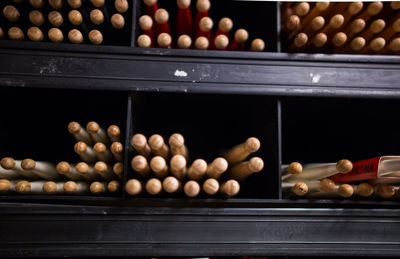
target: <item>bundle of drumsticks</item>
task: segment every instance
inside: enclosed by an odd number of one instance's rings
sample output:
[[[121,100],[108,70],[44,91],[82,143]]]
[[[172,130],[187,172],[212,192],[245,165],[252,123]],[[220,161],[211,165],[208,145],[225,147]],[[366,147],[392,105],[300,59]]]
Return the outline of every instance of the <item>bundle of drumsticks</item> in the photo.
[[[185,143],[184,137],[178,133],[172,134],[168,140],[169,147],[161,135],[155,134],[148,139],[142,134],[139,133],[132,136],[130,142],[136,153],[131,162],[134,177],[126,182],[125,191],[130,195],[137,195],[144,191],[151,195],[158,195],[163,192],[166,194],[178,194],[183,192],[187,197],[195,197],[199,195],[203,192],[206,196],[211,196],[219,193],[226,197],[232,197],[238,194],[240,190],[240,182],[255,173],[262,171],[264,164],[263,159],[257,157],[247,158],[252,154],[259,150],[261,144],[258,138],[252,137],[248,138],[244,143],[235,146],[225,153],[222,157],[218,157],[208,163],[203,159],[199,158],[194,160],[190,165],[188,162],[189,153]]]
[[[121,181],[123,174],[123,145],[121,142],[121,135],[120,128],[116,125],[110,125],[106,132],[97,122],[91,121],[86,125],[86,130],[77,122],[71,122],[68,126],[68,130],[75,138],[78,142],[74,145],[74,150],[80,157],[81,162],[74,164],[64,161],[60,162],[56,165],[46,161],[36,161],[32,159],[17,160],[10,157],[5,157],[0,160],[0,192],[7,192],[27,194],[92,194],[117,193],[121,188]]]
[[[344,53],[363,54],[398,54],[400,51],[400,37],[397,36],[400,31],[400,2],[396,1],[392,2],[352,2],[348,3],[344,2],[299,2],[295,3],[287,2],[282,3],[282,37],[288,44],[288,50],[292,52]]]

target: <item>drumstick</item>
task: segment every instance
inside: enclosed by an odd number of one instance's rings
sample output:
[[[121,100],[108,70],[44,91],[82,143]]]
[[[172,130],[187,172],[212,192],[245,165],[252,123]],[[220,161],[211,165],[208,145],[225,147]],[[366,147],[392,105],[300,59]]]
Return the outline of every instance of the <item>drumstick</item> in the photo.
[[[64,38],[63,34],[61,30],[57,28],[51,28],[48,32],[48,37],[52,42],[59,43],[63,41],[64,39]]]
[[[302,196],[315,192],[321,192],[325,193],[334,191],[335,187],[335,183],[330,179],[326,178],[320,181],[316,180],[311,181],[301,182],[292,183],[282,182],[282,191],[285,192],[292,192],[296,195],[298,196]]]
[[[83,37],[82,33],[78,30],[77,29],[74,29],[70,30],[68,34],[68,38],[70,42],[75,44],[79,44],[83,42]]]
[[[394,196],[395,194],[395,189],[392,185],[386,184],[380,184],[375,187],[375,192],[379,197],[384,198],[390,198]]]
[[[156,178],[152,178],[146,182],[145,188],[148,193],[152,195],[156,195],[160,193],[161,193],[162,189],[162,185],[161,181]]]
[[[362,183],[358,185],[357,184],[356,188],[352,187],[355,189],[355,193],[359,195],[359,196],[366,197],[370,197],[374,192],[374,188],[368,183]]]
[[[185,141],[183,136],[182,135],[178,133],[175,133],[171,135],[168,141],[168,142],[170,146],[170,151],[172,156],[175,155],[180,155],[184,157],[186,160],[188,157],[188,153],[187,149],[185,145]]]
[[[0,193],[3,193],[13,189],[15,189],[15,185],[14,181],[12,182],[8,181],[10,180],[4,179],[0,179]]]
[[[92,44],[98,45],[102,43],[103,41],[103,37],[102,33],[98,30],[94,29],[89,32],[89,39]]]
[[[17,172],[12,169],[6,169],[2,167],[0,167],[0,179],[4,179],[11,180],[17,179],[21,177],[21,175],[17,173]]]
[[[205,193],[209,195],[213,195],[217,193],[219,190],[219,184],[217,180],[210,178],[203,182],[202,188]]]
[[[26,183],[23,183],[24,187],[22,188],[25,190],[21,191],[23,190],[19,191],[23,193],[42,194],[45,193],[44,190],[44,184],[47,182],[43,181],[33,181],[31,182],[27,182],[29,183],[29,187]]]
[[[208,165],[206,171],[207,177],[217,179],[227,170],[228,166],[228,162],[224,158],[220,157],[215,159],[214,159],[212,163]]]
[[[44,0],[29,0],[30,3],[33,7],[39,9],[37,8],[42,8],[44,6],[45,2]]]
[[[78,10],[71,10],[68,14],[68,18],[70,22],[74,25],[78,25],[77,26],[82,24],[83,20],[82,15]]]
[[[39,28],[34,26],[35,27],[30,27],[27,32],[27,35],[30,40],[35,41],[37,42],[42,41],[44,36],[42,31]]]
[[[377,19],[372,22],[371,23],[367,30],[363,31],[359,36],[364,38],[367,42],[375,35],[373,34],[377,34],[381,32],[382,32],[386,25],[385,21],[382,19]]]
[[[282,165],[281,172],[282,170],[282,174],[281,179],[283,181],[290,177],[292,175],[296,175],[301,174],[303,170],[303,166],[298,162],[293,162],[288,165]]]
[[[119,142],[113,142],[110,148],[111,152],[113,155],[115,159],[115,160],[119,161],[123,161],[123,144]]]
[[[265,46],[265,44],[263,40],[258,38],[252,41],[251,46],[249,50],[250,51],[254,51],[259,52],[264,50]]]
[[[380,51],[376,53],[378,54],[391,54],[396,53],[400,51],[400,37],[398,37],[393,39],[392,39],[388,45],[383,49]]]
[[[188,170],[188,172],[187,174],[189,179],[195,180],[199,180],[203,178],[205,176],[207,169],[207,162],[202,159],[196,159],[192,164]]]
[[[299,29],[304,28],[306,28],[314,18],[318,16],[323,15],[326,10],[331,6],[330,2],[317,2],[310,12],[300,20],[300,22],[299,26],[297,26]],[[296,35],[298,32],[299,31],[296,31]],[[290,38],[294,35],[290,34],[292,35]]]
[[[143,34],[139,36],[137,40],[137,43],[139,47],[148,48],[152,47],[152,43],[151,38],[147,35]]]
[[[186,182],[183,188],[185,194],[190,197],[194,197],[198,195],[200,192],[200,185],[195,181],[191,180],[187,182]]]
[[[400,32],[400,18],[397,19],[380,34],[378,35],[381,37],[388,40],[392,38],[396,33]]]
[[[33,25],[39,26],[43,25],[44,21],[45,21],[44,18],[43,14],[41,12],[37,10],[34,10],[29,13],[29,19]]]
[[[139,180],[135,179],[131,179],[127,181],[125,185],[125,190],[129,195],[133,196],[137,195],[141,193],[143,188],[142,185],[142,184]]]
[[[170,170],[172,175],[179,179],[183,179],[186,175],[187,171],[186,164],[186,158],[181,155],[176,155],[172,157],[170,161]]]
[[[225,17],[221,19],[218,24],[218,29],[216,33],[214,35],[211,40],[211,47],[209,48],[213,49],[217,46],[215,46],[215,41],[218,36],[221,35],[221,34],[226,36],[229,42],[228,36],[229,38],[229,33],[233,27],[233,23],[231,19],[226,17]]]
[[[82,3],[82,1],[80,0],[67,0],[68,3],[70,7],[76,9],[81,7]]]
[[[23,177],[29,179],[38,179],[37,174],[36,176],[33,172],[24,170],[21,166],[21,161],[19,160],[14,160],[13,158],[9,157],[5,157],[1,159],[0,163],[1,167],[7,170],[12,170],[14,171]]]
[[[82,182],[68,181],[64,183],[64,187],[63,188],[65,193],[70,194],[83,194],[88,192],[89,191],[89,187],[87,182]]]
[[[191,1],[189,0],[177,0],[178,11],[177,15],[176,28],[176,36],[184,35],[183,34],[191,36],[193,33],[193,23],[192,16],[190,8]]]
[[[355,37],[350,43],[350,44],[343,49],[338,51],[338,53],[342,53],[355,52],[359,51],[364,48],[364,47],[366,43],[365,39],[361,37]]]
[[[146,5],[147,13],[150,17],[154,18],[154,15],[155,13],[158,9],[157,0],[143,0],[143,1],[145,4]]]
[[[121,13],[125,13],[129,8],[129,5],[127,0],[115,0],[114,5],[115,9],[119,12]]]
[[[120,14],[116,13],[118,14],[113,14],[111,17],[111,23],[113,27],[113,28],[118,29],[122,29],[125,25],[125,21],[124,17]]]
[[[150,173],[150,167],[145,157],[141,155],[136,155],[131,161],[131,165],[132,169],[138,173],[142,178],[146,178],[149,177]]]
[[[250,154],[255,152],[259,150],[260,146],[260,142],[257,138],[253,137],[249,138],[245,141],[245,142],[234,147],[230,150],[228,152],[225,156],[226,160],[231,164],[238,163],[242,161],[247,158]]]
[[[177,44],[178,48],[183,49],[189,49],[191,47],[192,41],[190,37],[191,36],[185,35],[181,35],[178,39]]]
[[[195,40],[195,41],[194,45],[195,49],[204,50],[208,49],[209,45],[209,41],[206,37],[202,36],[201,36],[199,37]]]
[[[93,24],[98,25],[102,24],[104,21],[104,15],[102,11],[98,9],[93,9],[90,13],[90,19]]]
[[[0,26],[0,38],[3,38],[4,36],[4,32],[2,28]]]
[[[107,134],[109,137],[111,141],[112,142],[116,142],[120,141],[121,137],[120,139],[120,128],[116,125],[110,125],[107,130]]]
[[[83,161],[88,162],[90,163],[95,161],[96,159],[96,154],[93,149],[83,142],[77,142],[74,147],[74,151],[78,154]]]
[[[108,192],[113,193],[119,192],[120,188],[121,183],[120,182],[116,180],[114,180],[110,181],[107,185],[107,188]]]
[[[56,170],[59,174],[64,175],[70,179],[73,180],[81,180],[82,178],[81,174],[77,171],[75,167],[70,165],[68,162],[62,161],[63,162],[59,162],[56,166]]]
[[[11,27],[10,29],[9,27],[8,33],[8,37],[13,40],[23,40],[24,38],[24,34],[22,30],[20,28],[16,27]]]
[[[359,52],[357,53],[368,53],[366,52],[372,53],[377,52],[383,49],[384,48],[386,44],[386,40],[385,39],[381,37],[377,37],[370,41],[370,44],[363,49]]]
[[[302,17],[308,14],[310,10],[310,6],[309,3],[305,2],[300,2],[295,5],[293,9],[295,14],[299,15],[298,16]]]
[[[344,24],[345,19],[343,15],[341,14],[336,14],[330,19],[328,24],[321,30],[321,33],[325,33],[328,38],[331,38],[331,35],[334,34],[337,29],[341,28]]]
[[[168,159],[169,155],[169,149],[167,145],[166,145],[162,136],[157,134],[153,134],[149,139],[148,143],[151,148],[151,149],[156,156],[161,156],[165,159]]]
[[[299,48],[306,48],[313,42],[310,40],[315,33],[324,27],[325,23],[325,19],[321,16],[317,16],[312,19],[310,26],[304,28],[304,32],[298,33],[295,37],[293,42],[290,46],[290,50],[296,50]]]
[[[286,27],[284,27],[288,30],[294,30],[298,28],[299,28],[300,22],[300,17],[296,15],[291,15],[288,19],[286,23]]]
[[[50,194],[63,193],[63,185],[65,185],[61,182],[58,182],[48,181],[44,183],[42,189],[44,194]]]
[[[123,177],[124,166],[122,162],[118,162],[113,165],[113,170],[114,174],[119,178],[122,179]]]
[[[138,134],[140,133],[133,135],[130,141],[131,146],[140,154],[144,156],[145,157],[149,157],[151,152],[151,149],[147,141],[146,137],[142,134]]]
[[[112,171],[112,167],[111,167],[102,161],[98,161],[94,166],[94,168],[95,172],[99,174],[104,180],[109,180],[115,177],[114,173]]]
[[[106,188],[105,184],[101,182],[96,181],[91,183],[89,189],[91,193],[96,195],[100,194],[104,194],[106,190]]]
[[[248,37],[249,36],[247,31],[244,29],[239,29],[235,32],[234,37],[234,39],[230,45],[229,44],[228,50],[234,50],[243,51],[245,47],[245,42],[247,41]]]
[[[7,20],[12,21],[10,22],[15,22],[19,20],[20,16],[20,11],[19,13],[18,9],[11,5],[8,5],[3,8],[3,14]]]
[[[232,168],[230,174],[234,179],[239,180],[243,180],[249,176],[254,173],[260,172],[263,168],[264,167],[264,163],[262,159],[258,157],[254,157],[249,160],[250,161],[245,161],[238,164]]]
[[[52,164],[48,162],[40,161],[35,161],[32,159],[25,159],[21,162],[21,166],[24,170],[32,172],[36,175],[44,179],[50,180],[54,180],[59,178],[59,174],[57,172],[56,167]]]
[[[325,197],[323,198],[334,197],[339,196],[343,198],[347,198],[351,197],[354,193],[354,188],[352,185],[346,184],[342,184],[340,185],[335,185],[334,190],[331,192],[318,192],[310,194],[309,197],[314,198]]]
[[[62,25],[64,21],[63,18],[63,17],[60,12],[56,11],[51,11],[48,15],[48,21],[54,26],[58,27]]]
[[[93,167],[94,166],[89,166],[88,164],[84,162],[77,163],[75,167],[77,172],[85,179],[90,181],[100,179],[100,177],[95,171]]]
[[[171,48],[172,39],[170,35],[167,33],[162,33],[158,35],[157,39],[157,43],[160,48]]]
[[[211,36],[211,31],[213,27],[213,20],[209,17],[203,17],[196,26],[198,27],[197,29],[196,36],[197,38],[201,36],[205,36],[209,41]]]
[[[103,7],[105,3],[105,0],[91,0],[91,2],[93,5],[94,6],[98,8]]]
[[[328,38],[326,34],[321,32],[321,33],[316,34],[312,42],[315,47],[319,48],[325,45],[327,41]]]
[[[169,17],[169,12],[164,9],[161,8],[154,12],[155,28],[156,34],[157,36],[162,33],[165,33],[170,34],[170,28],[168,23]]]
[[[61,9],[63,6],[63,0],[49,0],[49,3],[52,8],[57,9]]]
[[[162,185],[164,191],[168,193],[175,193],[179,192],[182,188],[182,185],[180,181],[176,178],[172,176],[171,176],[164,178]]]
[[[207,16],[209,16],[209,12],[211,5],[209,0],[197,0],[196,5],[197,12],[196,14],[194,27],[195,29],[196,38],[200,36],[207,36],[205,35],[200,35],[199,33],[201,29],[200,25],[203,18],[208,17],[212,24],[212,22],[212,20]],[[212,27],[212,25],[211,24],[211,29]],[[208,38],[209,39],[210,35]]]
[[[220,191],[224,196],[228,197],[232,197],[238,194],[240,190],[240,184],[235,180],[231,179],[221,184]]]
[[[86,127],[87,132],[91,135],[92,139],[96,142],[101,142],[105,144],[109,144],[109,138],[108,138],[104,129],[100,127],[98,123],[93,121],[92,121],[88,123]]]
[[[229,40],[227,36],[220,34],[222,35],[218,35],[215,39],[214,44],[215,48],[214,49],[220,50],[224,50],[228,47],[229,43]]]
[[[335,34],[332,39],[331,43],[333,46],[335,48],[343,46],[346,43],[347,39],[347,35],[343,32],[339,32]]]
[[[18,194],[19,193],[25,194],[30,192],[31,190],[31,186],[29,182],[27,181],[24,180],[16,182],[15,186],[15,190]]]
[[[160,156],[154,156],[150,161],[150,167],[156,177],[162,179],[166,177],[168,173],[168,167],[164,158]]]
[[[96,155],[97,159],[101,161],[109,162],[114,159],[111,153],[103,143],[99,142],[98,142],[93,146],[93,150]]]
[[[356,16],[356,19],[362,19],[366,22],[368,22],[371,18],[379,13],[380,13],[383,8],[383,6],[382,2],[373,2],[369,4],[368,5],[368,6],[366,10],[365,10],[360,14]]]

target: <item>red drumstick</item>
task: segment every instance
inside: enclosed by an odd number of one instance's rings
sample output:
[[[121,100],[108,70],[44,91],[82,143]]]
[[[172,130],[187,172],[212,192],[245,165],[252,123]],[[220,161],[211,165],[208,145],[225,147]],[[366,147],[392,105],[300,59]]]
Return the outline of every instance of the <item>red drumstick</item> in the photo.
[[[176,31],[176,36],[180,37],[179,36],[184,34],[187,35],[192,36],[193,24],[192,15],[190,10],[190,6],[191,0],[177,0],[178,10],[177,18]]]
[[[162,33],[166,33],[171,34],[170,31],[169,23],[168,22],[169,18],[169,14],[166,10],[161,8],[156,11],[154,15],[154,19],[156,23],[156,28],[155,28],[157,32],[156,34],[157,36]]]
[[[239,29],[235,32],[234,37],[234,39],[230,45],[229,44],[228,50],[234,50],[243,51],[245,47],[245,42],[247,41],[248,37],[249,36],[247,31],[244,29]]]
[[[145,34],[149,36],[151,40],[151,47],[154,47],[155,41],[156,43],[154,36],[154,31],[153,22],[152,18],[148,15],[144,15],[139,18],[139,26],[143,32]]]
[[[205,36],[203,35],[198,35],[199,31],[199,25],[202,18],[210,16],[209,15],[209,10],[211,5],[209,0],[197,0],[196,7],[197,11],[195,21],[195,31],[197,35],[197,37],[201,36]]]
[[[144,4],[146,5],[147,13],[151,18],[155,18],[154,17],[155,12],[158,10],[157,0],[143,0]]]
[[[210,42],[210,49],[215,49],[215,40],[218,36],[222,34],[228,37],[229,39],[229,33],[233,26],[233,23],[231,19],[226,17],[220,20],[218,24],[218,29]]]

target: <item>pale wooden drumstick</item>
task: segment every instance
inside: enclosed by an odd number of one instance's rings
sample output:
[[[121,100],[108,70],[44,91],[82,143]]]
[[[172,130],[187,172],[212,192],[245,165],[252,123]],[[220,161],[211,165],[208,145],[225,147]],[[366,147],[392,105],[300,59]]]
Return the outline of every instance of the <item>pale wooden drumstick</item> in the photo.
[[[352,196],[355,192],[354,188],[352,185],[346,184],[343,184],[339,185],[335,185],[333,191],[329,192],[323,192],[321,191],[312,193],[308,195],[308,197],[313,198],[326,198],[335,197],[339,196],[343,198],[348,198]]]
[[[121,185],[120,181],[114,180],[110,181],[107,185],[107,188],[108,192],[113,193],[115,193],[119,191],[121,186]]]
[[[105,2],[105,0],[91,0],[91,2],[95,7],[99,8],[104,6]]]
[[[111,16],[111,23],[113,27],[113,28],[117,29],[121,29],[124,28],[125,24],[125,18],[120,14],[116,13]]]
[[[290,49],[291,50],[297,50],[299,48],[305,47],[308,41],[308,36],[307,34],[302,32],[302,33],[297,34],[295,38],[293,43],[291,44]]]
[[[379,185],[375,186],[375,190],[374,190],[377,195],[382,198],[386,198],[384,199],[390,198],[394,196],[396,191],[393,185],[387,184],[377,184]]]
[[[300,2],[295,5],[293,9],[295,13],[296,14],[301,17],[302,17],[308,14],[310,10],[310,6],[309,3],[305,2]]]
[[[64,22],[63,16],[62,16],[60,12],[56,11],[51,11],[48,15],[48,20],[53,26],[60,27]]]
[[[93,167],[94,166],[89,166],[88,164],[84,162],[79,162],[81,163],[76,164],[75,169],[76,167],[76,170],[81,176],[87,180],[91,181],[95,180],[100,179],[100,178],[99,174],[96,173]]]
[[[57,172],[56,167],[52,164],[48,162],[46,162],[40,161],[36,162],[32,159],[25,159],[21,162],[21,166],[24,170],[29,171],[41,178],[51,180],[59,179],[59,175]]]
[[[125,190],[128,194],[133,196],[137,195],[141,193],[143,189],[142,183],[138,180],[136,179],[131,179],[127,181],[125,185]]]
[[[191,40],[190,36],[184,34],[184,35],[179,36],[178,40],[177,41],[177,45],[179,49],[188,49],[190,48],[192,44],[192,40]]]
[[[331,44],[334,47],[332,48],[337,48],[343,46],[347,41],[347,35],[343,32],[339,32],[335,34],[332,39]]]
[[[68,162],[62,161],[57,164],[56,169],[59,174],[63,175],[72,180],[78,181],[76,180],[81,180],[82,178],[81,174],[76,170],[75,166],[71,166]]]
[[[104,21],[104,15],[102,11],[98,9],[94,9],[90,11],[90,16],[89,14],[90,19],[93,24],[98,25],[102,24]]]
[[[324,33],[321,32],[321,33],[316,34],[312,42],[315,47],[319,48],[325,45],[328,39],[328,36]]]
[[[0,179],[3,179],[12,180],[21,178],[21,175],[17,173],[17,172],[12,169],[6,169],[2,167],[0,167]]]
[[[4,32],[2,28],[0,26],[0,39],[4,37]]]
[[[381,37],[377,37],[370,41],[369,45],[366,46],[357,53],[360,53],[362,54],[367,53],[375,53],[380,51],[384,48],[386,44],[386,40],[385,39]]]
[[[126,0],[115,0],[114,5],[114,6],[117,11],[121,13],[125,13],[128,10],[129,6],[128,1]]]
[[[69,39],[71,43],[78,44],[82,43],[83,41],[83,37],[82,33],[78,30],[77,29],[73,29],[68,32],[68,39]]]
[[[0,179],[0,193],[2,193],[7,192],[11,190],[15,190],[15,181],[10,181],[6,179]]]
[[[182,188],[182,185],[180,181],[176,178],[172,176],[169,176],[164,179],[162,184],[163,188],[164,191],[168,193],[175,193],[179,192]]]
[[[220,190],[221,194],[222,194],[227,197],[232,197],[238,194],[240,190],[240,184],[235,180],[231,179],[221,184]]]
[[[152,195],[156,195],[160,193],[161,193],[162,189],[162,184],[160,180],[156,178],[151,178],[153,179],[149,179],[146,183],[145,188],[148,193]]]
[[[207,169],[207,164],[205,160],[201,159],[196,159],[192,164],[188,170],[188,172],[187,174],[189,179],[195,180],[199,180],[203,178],[205,176]]]
[[[323,14],[331,5],[330,2],[317,2],[310,12],[305,16],[301,19],[300,23],[299,28],[304,28],[308,26],[312,20],[313,19],[318,16]]]
[[[202,36],[201,36],[199,37],[195,40],[195,41],[194,45],[195,49],[204,50],[208,49],[209,45],[209,41],[206,37]]]
[[[98,161],[94,166],[94,168],[95,172],[99,174],[104,180],[109,180],[113,179],[115,175],[114,174],[112,171],[112,167],[101,161]]]
[[[33,25],[39,26],[43,25],[44,21],[45,21],[44,18],[43,14],[41,12],[37,10],[34,10],[29,13],[29,19]]]
[[[116,176],[120,179],[124,178],[123,177],[124,165],[122,162],[118,162],[113,165],[113,171]]]
[[[109,144],[110,142],[110,141],[104,129],[101,128],[97,122],[92,121],[88,123],[86,127],[87,131],[91,136],[95,143],[96,142],[101,142],[105,144]]]
[[[203,191],[207,194],[209,195],[213,195],[217,193],[218,193],[220,186],[219,187],[219,182],[216,180],[211,178],[204,181],[204,182],[202,186]]]
[[[185,194],[190,197],[194,197],[198,195],[200,192],[200,185],[195,181],[191,180],[187,182],[186,182],[183,189]]]
[[[164,32],[164,33],[159,34],[157,38],[157,43],[160,48],[171,48],[172,40],[172,38],[170,34]]]
[[[156,156],[160,156],[164,158],[164,159],[168,159],[169,157],[169,149],[167,145],[166,145],[162,136],[157,134],[155,134],[150,137],[148,142],[151,148],[151,149]]]
[[[310,193],[317,192],[330,192],[334,191],[335,187],[335,183],[330,179],[326,178],[320,181],[316,180],[312,181],[300,182],[292,183],[282,182],[282,192],[292,192],[296,195],[299,196],[303,196]]]
[[[146,137],[142,134],[136,134],[131,138],[130,142],[131,146],[141,155],[147,158],[149,158],[151,151],[151,149],[147,141]]]
[[[298,28],[300,25],[300,17],[297,15],[291,15],[287,21],[286,24],[286,28],[290,30],[294,30]]]
[[[65,193],[70,194],[84,194],[88,192],[89,190],[89,186],[87,182],[83,182],[67,181],[66,183],[65,181],[63,188]]]
[[[354,188],[356,194],[363,197],[369,197],[374,193],[374,189],[373,186],[368,183],[362,183],[352,188]]]
[[[377,54],[392,54],[400,52],[400,37],[399,37],[392,39],[389,44],[387,44],[385,48],[378,52]]]
[[[50,0],[48,1],[51,7],[55,9],[61,9],[63,6],[63,0]]]
[[[171,158],[170,163],[170,173],[178,179],[182,179],[186,176],[187,170],[186,166],[187,164],[185,157],[184,157],[181,155],[175,155]]]
[[[78,154],[83,161],[88,162],[90,163],[95,161],[96,159],[96,155],[93,149],[90,147],[84,142],[77,142],[74,147],[74,151]]]
[[[292,175],[297,175],[302,173],[303,169],[302,164],[298,162],[293,162],[288,165],[282,165],[281,172],[282,170],[282,174],[281,178],[283,182],[285,180],[288,178]]]
[[[4,17],[11,22],[15,22],[19,20],[20,16],[20,11],[19,13],[18,9],[11,5],[8,5],[3,8],[3,13]]]
[[[199,22],[198,27],[198,31],[196,36],[197,38],[201,36],[203,36],[209,40],[210,40],[211,35],[211,31],[213,27],[213,20],[209,17],[203,17]]]
[[[141,155],[136,155],[131,161],[131,165],[132,169],[138,173],[142,178],[146,178],[149,177],[150,173],[150,167],[145,157]]]
[[[82,3],[82,1],[80,0],[67,0],[68,3],[70,7],[76,9],[81,7]]]
[[[302,173],[297,175],[293,175],[285,181],[291,182],[295,182],[307,179],[309,180],[320,179],[326,178],[338,173],[344,174],[348,173],[352,170],[353,166],[352,162],[346,159],[342,159],[336,163],[326,163],[314,164],[304,165]]]
[[[231,164],[239,163],[240,162],[247,158],[250,154],[255,152],[259,150],[260,146],[260,142],[257,138],[253,137],[249,138],[245,141],[245,142],[234,147],[225,155],[227,161]]]
[[[44,36],[42,31],[37,27],[33,26],[28,29],[27,34],[28,38],[32,41],[38,42],[42,41]]]
[[[166,177],[168,173],[168,167],[164,158],[160,156],[156,156],[152,158],[150,162],[150,167],[156,177],[162,179]]]
[[[43,184],[43,192],[46,194],[54,194],[58,193],[60,194],[64,192],[63,185],[64,187],[64,183],[62,182],[58,182],[48,181]]]
[[[45,2],[44,0],[29,0],[30,4],[35,8],[42,8],[44,6]]]
[[[93,141],[91,137],[87,131],[83,128],[81,126],[78,122],[72,121],[74,122],[70,122],[68,126],[68,130],[74,137],[78,142],[84,142],[89,145],[93,145]]]
[[[25,194],[30,193],[31,189],[31,185],[30,182],[26,181],[27,180],[23,180],[21,181],[17,181],[15,185],[15,191],[18,193]]]
[[[243,180],[249,176],[254,173],[260,172],[263,168],[264,167],[264,163],[262,159],[258,157],[254,157],[247,161],[241,162],[241,163],[233,167],[230,172],[230,176],[235,179],[238,180]]]
[[[384,38],[388,40],[392,38],[396,33],[400,32],[400,18],[399,18],[395,20],[394,21],[391,25],[392,26],[388,26],[383,32],[379,34],[379,36]]]
[[[77,10],[71,10],[68,14],[68,18],[70,22],[74,25],[78,25],[77,26],[82,24],[83,20],[82,14]]]
[[[23,40],[25,37],[23,32],[20,28],[16,27],[11,27],[8,31],[8,37],[13,40]]]
[[[176,134],[172,134],[169,139],[168,142],[170,146],[170,151],[172,156],[175,155],[180,155],[186,158],[185,159],[189,158],[188,157],[188,153],[187,149],[185,145],[185,141],[184,137],[180,134],[178,133],[174,133]]]
[[[96,181],[91,183],[89,189],[91,193],[96,195],[103,194],[106,192],[106,188],[107,188],[105,184],[102,182],[101,182]]]
[[[219,35],[215,38],[214,43],[215,48],[214,49],[220,50],[224,50],[228,47],[229,43],[229,38],[226,36],[222,34],[220,35]]]
[[[113,160],[113,156],[112,154],[103,143],[99,142],[98,142],[93,146],[93,150],[96,155],[97,159],[101,161],[108,162],[112,161]]]
[[[6,157],[2,159],[1,159],[0,163],[1,167],[8,170],[12,170],[14,171],[23,177],[27,179],[38,179],[38,176],[32,172],[30,171],[24,170],[21,166],[21,160],[14,160],[14,159],[10,157]]]
[[[217,179],[228,169],[228,163],[225,158],[220,157],[215,159],[214,158],[213,162],[208,165],[206,171],[207,177]]]
[[[110,147],[111,152],[115,159],[115,160],[119,161],[123,161],[123,144],[120,142],[113,142]]]
[[[121,133],[120,128],[116,125],[110,125],[107,130],[107,134],[112,142],[119,142],[121,139]]]

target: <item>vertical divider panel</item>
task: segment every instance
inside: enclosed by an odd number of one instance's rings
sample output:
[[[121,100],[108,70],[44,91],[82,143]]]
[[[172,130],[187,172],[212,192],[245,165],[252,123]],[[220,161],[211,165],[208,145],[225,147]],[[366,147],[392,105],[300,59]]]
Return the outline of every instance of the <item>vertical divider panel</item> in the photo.
[[[126,131],[125,137],[124,164],[124,171],[122,183],[122,196],[125,197],[126,195],[125,189],[125,185],[128,179],[128,174],[130,163],[129,159],[130,145],[130,137],[132,134],[133,128],[132,123],[132,101],[131,94],[127,94],[127,102]]]
[[[277,41],[276,42],[277,46],[277,51],[278,53],[282,51],[281,46],[281,15],[280,6],[281,2],[279,1],[277,1],[276,4],[276,33],[277,33],[276,37]]]
[[[282,186],[281,180],[282,172],[281,168],[282,166],[282,119],[281,104],[281,100],[277,98],[277,154],[278,178],[277,180],[279,193],[278,199],[282,199],[282,190],[281,186]]]
[[[133,0],[132,11],[132,18],[131,37],[131,47],[135,47],[136,45],[136,41],[138,29],[137,21],[138,21],[140,10],[140,1],[142,0]]]

